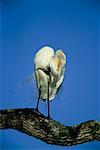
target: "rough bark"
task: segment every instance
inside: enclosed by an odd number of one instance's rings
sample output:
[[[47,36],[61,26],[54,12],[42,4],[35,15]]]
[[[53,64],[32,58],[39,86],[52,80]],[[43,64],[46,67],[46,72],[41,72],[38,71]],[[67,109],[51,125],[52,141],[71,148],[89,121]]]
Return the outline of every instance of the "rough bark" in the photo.
[[[100,141],[100,122],[98,122],[94,120],[87,121],[77,125],[71,126],[65,126],[55,120],[49,119],[43,115],[39,112],[33,109],[29,108],[30,109],[26,108],[22,109],[16,109],[4,110],[0,110],[0,129],[7,129],[12,128],[10,129],[15,129],[29,135],[37,138],[50,144],[60,145],[65,146],[69,146],[83,143],[91,141],[96,140]]]

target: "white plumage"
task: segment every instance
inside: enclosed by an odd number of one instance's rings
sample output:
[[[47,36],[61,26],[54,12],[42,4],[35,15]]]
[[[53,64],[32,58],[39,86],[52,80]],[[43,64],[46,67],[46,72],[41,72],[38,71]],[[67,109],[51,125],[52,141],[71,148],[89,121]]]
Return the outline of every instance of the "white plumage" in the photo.
[[[48,82],[49,84],[49,100],[50,100],[54,99],[58,90],[58,89],[61,85],[63,81],[65,72],[66,58],[66,57],[63,51],[62,50],[58,50],[55,52],[54,53],[54,49],[48,46],[45,46],[42,48],[36,53],[34,61],[35,65],[35,77],[37,85],[37,87],[40,91],[40,98],[44,100],[48,98]]]

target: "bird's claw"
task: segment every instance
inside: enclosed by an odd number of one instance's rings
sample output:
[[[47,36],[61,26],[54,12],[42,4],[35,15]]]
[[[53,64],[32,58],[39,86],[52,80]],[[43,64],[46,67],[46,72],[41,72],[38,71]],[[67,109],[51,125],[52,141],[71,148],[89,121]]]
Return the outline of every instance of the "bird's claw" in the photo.
[[[35,110],[39,112],[38,108],[35,108]]]
[[[51,117],[49,116],[46,117],[49,119],[51,119]]]

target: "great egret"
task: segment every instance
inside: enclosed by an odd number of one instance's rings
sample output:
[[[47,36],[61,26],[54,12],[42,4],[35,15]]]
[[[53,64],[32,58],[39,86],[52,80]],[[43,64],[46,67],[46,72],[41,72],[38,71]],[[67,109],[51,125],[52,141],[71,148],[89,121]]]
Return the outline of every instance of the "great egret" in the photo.
[[[50,101],[55,98],[56,95],[58,90],[60,87],[63,81],[64,77],[66,61],[66,57],[63,51],[61,50],[56,50],[58,51],[54,52],[53,48],[52,48],[48,46],[45,46],[42,48],[36,53],[34,61],[35,65],[35,77],[37,85],[37,87],[39,91],[39,95],[37,103],[36,110],[38,110],[39,101],[40,97],[43,101],[47,100],[48,104],[48,118],[50,118],[50,116],[49,101]]]

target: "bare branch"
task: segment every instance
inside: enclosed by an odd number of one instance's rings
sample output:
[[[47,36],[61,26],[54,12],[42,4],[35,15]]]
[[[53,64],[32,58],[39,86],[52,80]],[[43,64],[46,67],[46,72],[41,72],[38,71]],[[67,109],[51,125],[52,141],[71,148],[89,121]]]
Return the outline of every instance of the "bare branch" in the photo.
[[[23,109],[16,109],[4,110],[0,110],[0,129],[7,129],[12,128],[10,129],[15,129],[22,132],[46,142],[46,143],[51,144],[66,146],[69,146],[83,143],[91,141],[96,140],[100,141],[100,122],[99,122],[92,120],[82,123],[78,125],[70,126],[65,126],[54,120],[50,119],[49,119],[43,115],[39,112],[33,109],[29,108],[25,108]]]

